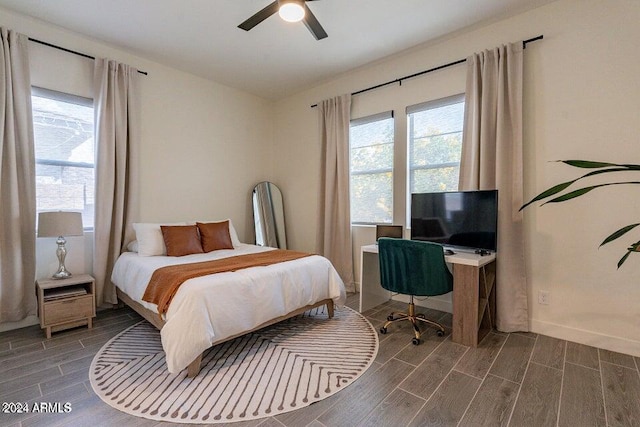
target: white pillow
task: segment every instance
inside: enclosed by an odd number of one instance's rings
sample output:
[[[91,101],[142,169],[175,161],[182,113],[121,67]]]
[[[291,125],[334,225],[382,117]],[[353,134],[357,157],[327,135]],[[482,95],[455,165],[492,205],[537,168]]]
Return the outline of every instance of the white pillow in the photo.
[[[129,242],[127,246],[127,250],[130,252],[134,252],[137,253],[138,251],[138,241],[136,240],[132,240],[134,241]]]
[[[232,223],[231,219],[222,219],[224,220],[207,221],[203,221],[199,220],[191,223],[189,224],[196,224],[196,222],[205,223],[218,223],[226,221],[229,221],[229,231],[233,247],[236,248],[242,244],[239,239],[236,231]]]
[[[138,256],[151,256],[166,255],[166,248],[160,226],[163,225],[188,225],[184,222],[178,223],[133,223],[133,227],[136,233],[136,239],[138,243]]]

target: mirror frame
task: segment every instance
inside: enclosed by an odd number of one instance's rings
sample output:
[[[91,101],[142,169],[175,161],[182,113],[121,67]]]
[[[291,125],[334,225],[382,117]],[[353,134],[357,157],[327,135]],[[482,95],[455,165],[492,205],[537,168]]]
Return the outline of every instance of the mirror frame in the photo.
[[[287,248],[283,200],[281,190],[274,184],[268,181],[264,181],[257,184],[254,188],[252,194],[252,198],[256,245],[273,247],[283,249]]]

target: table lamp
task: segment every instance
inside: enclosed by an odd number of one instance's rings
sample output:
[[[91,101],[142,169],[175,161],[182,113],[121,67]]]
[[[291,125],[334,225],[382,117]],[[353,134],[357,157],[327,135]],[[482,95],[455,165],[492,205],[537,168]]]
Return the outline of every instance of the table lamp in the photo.
[[[38,219],[38,237],[57,237],[56,242],[58,246],[56,252],[59,262],[59,266],[58,271],[51,277],[54,279],[65,279],[73,276],[66,268],[64,264],[67,252],[65,247],[66,241],[63,236],[83,236],[82,216],[80,212],[57,211],[55,212],[40,212]]]

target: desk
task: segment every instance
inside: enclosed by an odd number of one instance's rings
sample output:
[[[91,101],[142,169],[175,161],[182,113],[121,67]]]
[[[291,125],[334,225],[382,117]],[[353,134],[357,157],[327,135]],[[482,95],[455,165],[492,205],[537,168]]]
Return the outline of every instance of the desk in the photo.
[[[445,261],[453,265],[453,322],[452,341],[468,346],[475,347],[495,325],[495,305],[496,253],[483,256],[472,253],[458,252],[453,255],[445,255]],[[378,253],[378,248],[376,244],[361,246],[361,260],[360,313],[388,301],[391,297],[391,293],[383,288],[380,283]]]

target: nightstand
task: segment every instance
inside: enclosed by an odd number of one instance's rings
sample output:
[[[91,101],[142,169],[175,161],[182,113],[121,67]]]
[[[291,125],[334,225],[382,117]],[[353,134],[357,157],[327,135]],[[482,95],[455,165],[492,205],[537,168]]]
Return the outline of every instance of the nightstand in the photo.
[[[51,338],[51,333],[79,326],[86,325],[92,329],[92,318],[96,316],[95,297],[95,279],[89,275],[84,274],[65,279],[41,279],[36,281],[36,289],[38,304],[38,312],[40,319],[41,328],[45,330],[47,338]]]

